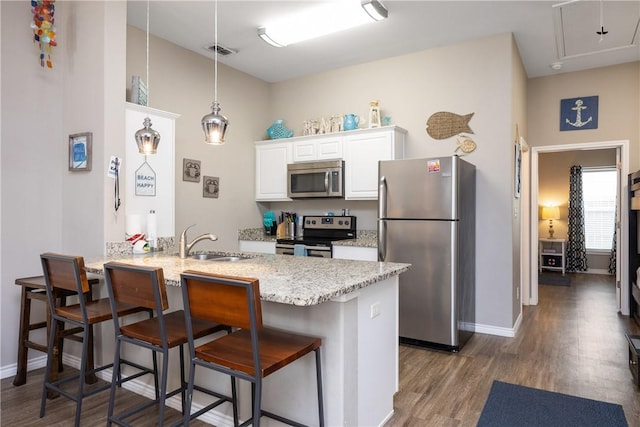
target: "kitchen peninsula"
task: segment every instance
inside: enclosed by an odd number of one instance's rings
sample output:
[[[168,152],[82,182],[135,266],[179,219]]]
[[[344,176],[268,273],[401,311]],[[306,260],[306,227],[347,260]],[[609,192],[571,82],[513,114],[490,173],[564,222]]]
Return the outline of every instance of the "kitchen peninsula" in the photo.
[[[232,263],[156,254],[122,256],[86,261],[87,272],[102,274],[105,261],[117,261],[135,265],[163,267],[170,307],[174,310],[181,308],[180,273],[186,270],[259,278],[264,322],[271,327],[322,337],[323,382],[326,425],[334,426],[382,425],[393,413],[393,396],[398,388],[398,275],[410,268],[409,264],[242,253],[223,254],[249,257]],[[284,370],[267,378],[263,400],[264,408],[310,425],[317,424],[314,360],[304,357]],[[229,405],[222,405],[200,419],[218,425],[233,425]],[[240,381],[240,412],[243,419],[250,415],[250,386]],[[203,383],[220,385],[222,391],[229,381],[198,371],[198,379]],[[205,401],[194,396],[194,410],[204,406]],[[101,348],[103,358],[112,357],[111,349]],[[151,395],[152,387],[149,381],[140,385]],[[169,401],[170,406],[179,408],[179,400]],[[265,425],[274,425],[270,419],[263,419]],[[171,374],[170,382],[177,381],[176,376]],[[103,335],[103,342],[108,342],[109,336]]]

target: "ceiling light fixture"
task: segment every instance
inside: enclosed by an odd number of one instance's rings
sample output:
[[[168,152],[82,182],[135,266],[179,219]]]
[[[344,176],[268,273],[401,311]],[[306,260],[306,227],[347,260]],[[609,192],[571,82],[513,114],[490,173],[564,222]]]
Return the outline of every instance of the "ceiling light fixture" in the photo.
[[[326,3],[261,27],[257,29],[258,36],[266,42],[275,47],[284,47],[288,45],[334,33],[387,18],[388,13],[385,7],[377,0],[361,0],[360,2],[352,0]]]
[[[379,21],[388,17],[388,12],[386,8],[382,4],[382,3],[377,0],[362,0],[361,4],[364,9],[374,20]]]
[[[213,145],[223,145],[226,132],[229,123],[226,117],[220,114],[220,106],[217,100],[218,59],[218,30],[217,26],[218,18],[218,2],[215,0],[214,3],[214,43],[214,100],[212,104],[212,113],[208,114],[203,117],[201,122],[205,137],[205,143]]]
[[[160,139],[160,133],[151,128],[152,123],[148,115],[143,122],[143,128],[136,131],[135,138],[139,153],[145,155],[156,154]],[[150,95],[149,72],[149,0],[147,0],[146,23],[146,75],[147,97],[147,107],[149,104]]]
[[[603,18],[603,2],[604,1],[600,0],[600,31],[597,31],[596,34],[600,35],[600,40],[598,41],[602,42],[603,40],[604,35],[608,34],[608,31],[605,31],[604,27]]]

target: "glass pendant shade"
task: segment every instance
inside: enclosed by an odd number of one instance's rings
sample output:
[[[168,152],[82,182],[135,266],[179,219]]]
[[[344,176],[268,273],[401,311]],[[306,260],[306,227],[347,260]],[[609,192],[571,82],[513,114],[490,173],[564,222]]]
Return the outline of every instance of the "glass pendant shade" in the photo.
[[[205,115],[202,119],[202,126],[205,136],[205,141],[207,144],[218,145],[223,145],[226,132],[229,123],[227,118],[220,114],[220,107],[218,102],[214,101],[212,105],[212,113]]]
[[[135,138],[138,148],[140,154],[148,155],[151,154],[156,154],[157,150],[160,140],[160,134],[155,130],[151,128],[152,123],[149,117],[146,117],[143,122],[144,128],[138,130],[135,134]]]

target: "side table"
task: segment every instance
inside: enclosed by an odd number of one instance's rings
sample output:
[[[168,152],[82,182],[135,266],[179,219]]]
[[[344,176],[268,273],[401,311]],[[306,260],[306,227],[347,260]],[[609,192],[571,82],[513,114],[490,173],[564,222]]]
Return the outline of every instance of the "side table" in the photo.
[[[565,274],[566,262],[566,239],[560,239],[540,238],[539,241],[539,273],[544,269],[561,271],[563,276]]]

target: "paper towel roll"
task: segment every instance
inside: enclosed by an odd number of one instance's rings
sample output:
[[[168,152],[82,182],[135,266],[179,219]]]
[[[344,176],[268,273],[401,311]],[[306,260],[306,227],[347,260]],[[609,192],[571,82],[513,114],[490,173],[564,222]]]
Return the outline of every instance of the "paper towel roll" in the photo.
[[[137,214],[127,214],[126,219],[125,234],[126,232],[127,237],[137,234],[142,233],[141,217]]]
[[[147,239],[151,248],[156,248],[157,232],[157,219],[155,211],[151,210],[147,217],[146,232]]]

